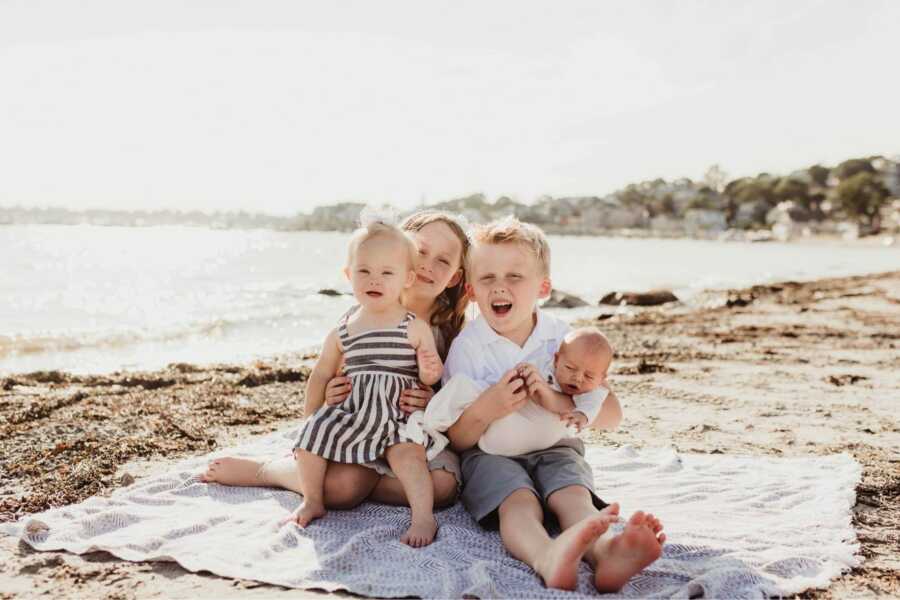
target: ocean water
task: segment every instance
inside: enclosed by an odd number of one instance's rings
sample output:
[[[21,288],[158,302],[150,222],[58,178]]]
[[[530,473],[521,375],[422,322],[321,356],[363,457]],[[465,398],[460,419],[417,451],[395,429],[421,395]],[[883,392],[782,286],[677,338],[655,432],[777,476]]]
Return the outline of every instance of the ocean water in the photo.
[[[143,228],[80,226],[0,226],[0,374],[55,369],[81,373],[98,373],[124,369],[154,369],[173,362],[242,362],[287,352],[313,349],[352,302],[351,297],[327,297],[317,293],[322,287],[350,290],[341,272],[345,260],[347,233],[214,230],[183,227]],[[568,237],[551,237],[554,286],[594,302],[608,291],[667,287],[686,300],[702,289],[744,286],[774,280],[798,280],[900,269],[900,248],[837,244],[723,243],[707,241]]]

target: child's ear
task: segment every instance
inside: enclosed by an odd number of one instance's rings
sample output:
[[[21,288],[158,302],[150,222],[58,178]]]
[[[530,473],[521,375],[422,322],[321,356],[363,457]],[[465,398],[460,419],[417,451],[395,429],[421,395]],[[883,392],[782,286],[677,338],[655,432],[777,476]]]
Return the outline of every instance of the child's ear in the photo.
[[[458,269],[451,279],[448,283],[446,287],[449,288],[455,287],[460,281],[462,277],[463,273],[463,269]]]
[[[559,355],[559,353],[558,351],[554,353],[554,358],[553,362],[554,368],[557,368]]]
[[[350,280],[351,277],[349,267],[345,267],[343,270],[343,272],[348,280]]]
[[[416,277],[416,273],[414,270],[410,270],[407,274],[407,280],[404,286],[405,288],[409,288],[410,287],[415,283]]]
[[[465,292],[467,296],[468,296],[470,300],[474,300],[475,296],[474,294],[474,290],[472,284],[467,282],[465,285]]]
[[[544,278],[541,283],[538,296],[541,299],[549,297],[552,290],[552,284],[550,278]]]

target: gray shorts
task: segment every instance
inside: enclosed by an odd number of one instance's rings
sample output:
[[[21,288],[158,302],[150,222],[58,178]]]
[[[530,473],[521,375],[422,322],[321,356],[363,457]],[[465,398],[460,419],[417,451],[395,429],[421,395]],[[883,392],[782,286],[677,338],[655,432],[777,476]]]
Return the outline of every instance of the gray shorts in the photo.
[[[460,499],[468,511],[485,529],[497,529],[499,525],[497,509],[508,496],[519,489],[527,489],[533,492],[543,505],[546,516],[551,516],[547,508],[547,499],[554,491],[573,485],[583,486],[590,491],[594,505],[601,510],[607,506],[594,492],[592,469],[584,457],[584,444],[578,438],[566,438],[551,448],[511,457],[488,454],[475,447],[464,452],[461,457],[461,463],[464,485]]]
[[[461,488],[462,484],[462,477],[459,457],[452,451],[448,448],[443,450],[431,460],[427,464],[429,471],[442,470],[447,471],[453,475],[457,482],[457,489]],[[397,478],[388,464],[386,460],[382,457],[373,462],[365,463],[362,465],[374,470],[381,475]]]

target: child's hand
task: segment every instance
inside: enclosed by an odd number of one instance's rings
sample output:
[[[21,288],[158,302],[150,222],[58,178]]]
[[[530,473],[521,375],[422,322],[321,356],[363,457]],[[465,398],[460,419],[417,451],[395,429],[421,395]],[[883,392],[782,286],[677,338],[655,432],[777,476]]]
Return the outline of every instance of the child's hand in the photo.
[[[422,382],[430,385],[439,381],[443,370],[443,365],[437,353],[431,350],[423,349],[417,350],[417,359],[419,371],[419,377]]]
[[[571,412],[559,415],[560,420],[563,421],[566,426],[574,426],[579,433],[588,423],[587,415],[579,411],[573,411]]]
[[[345,376],[338,376],[330,379],[326,385],[325,394],[325,403],[330,406],[334,406],[343,402],[349,397],[352,386],[350,378]]]
[[[526,402],[528,398],[528,392],[524,382],[518,374],[517,369],[514,368],[504,374],[498,383],[490,387],[480,396],[478,401],[483,410],[482,418],[489,423],[494,421],[520,409]]]
[[[530,397],[540,404],[544,406],[544,400],[551,398],[553,391],[534,365],[529,363],[523,363],[517,366],[518,373],[525,383]]]

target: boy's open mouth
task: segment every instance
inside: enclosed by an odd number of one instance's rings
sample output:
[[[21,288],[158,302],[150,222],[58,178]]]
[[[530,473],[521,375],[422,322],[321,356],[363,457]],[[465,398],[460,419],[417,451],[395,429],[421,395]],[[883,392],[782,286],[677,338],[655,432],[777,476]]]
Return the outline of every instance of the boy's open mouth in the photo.
[[[366,292],[366,295],[373,298],[379,298],[383,295],[381,292],[375,291],[370,291]]]
[[[512,307],[512,303],[503,301],[496,301],[491,303],[491,308],[494,313],[499,316],[503,316],[509,313]]]

